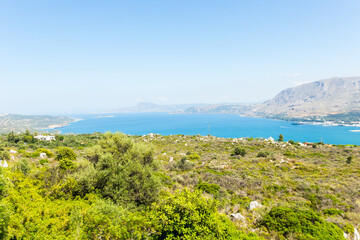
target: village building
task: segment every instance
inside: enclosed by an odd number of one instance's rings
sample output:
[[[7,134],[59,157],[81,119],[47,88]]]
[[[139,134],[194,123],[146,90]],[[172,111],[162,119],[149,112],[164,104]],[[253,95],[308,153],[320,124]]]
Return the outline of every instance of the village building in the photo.
[[[50,141],[54,140],[55,142],[55,136],[38,135],[34,137],[35,139],[43,141]]]

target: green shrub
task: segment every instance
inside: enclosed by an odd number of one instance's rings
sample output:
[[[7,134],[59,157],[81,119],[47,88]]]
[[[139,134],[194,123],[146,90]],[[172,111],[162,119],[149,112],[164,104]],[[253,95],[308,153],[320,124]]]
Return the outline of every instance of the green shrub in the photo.
[[[178,160],[174,167],[182,171],[184,171],[192,169],[194,165],[192,163],[188,162],[187,158],[186,157],[182,157],[179,161]]]
[[[9,217],[10,217],[8,212],[4,205],[0,205],[0,240],[5,239],[6,239],[6,237],[8,229],[8,225]]]
[[[64,170],[65,172],[65,170],[74,169],[76,168],[76,162],[75,162],[72,160],[65,158],[59,160],[59,165],[60,169]]]
[[[212,184],[204,182],[200,179],[199,180],[199,181],[196,187],[196,189],[198,189],[208,193],[211,194],[215,195],[219,193],[220,186],[216,184]]]
[[[204,198],[199,191],[191,192],[189,190],[186,190],[178,192],[174,195],[170,194],[164,197],[162,201],[153,205],[150,219],[155,225],[155,235],[154,239],[229,239],[256,240],[260,238],[254,234],[246,234],[237,230],[233,223],[226,217],[217,212],[218,202],[214,200]]]
[[[0,167],[0,201],[5,195],[7,190],[8,184],[8,183],[3,173],[4,170]]]
[[[77,157],[75,153],[71,148],[67,147],[60,147],[56,150],[56,154],[57,154],[55,158],[56,160],[67,159],[72,160],[76,160]]]
[[[246,150],[243,148],[237,147],[236,146],[234,150],[231,154],[231,156],[237,156],[239,155],[243,157],[246,155]]]
[[[8,151],[4,150],[2,151],[0,151],[0,159],[6,160],[10,160],[10,153]]]
[[[49,160],[47,159],[42,159],[38,162],[42,165],[46,165],[44,164],[49,163]]]
[[[289,157],[296,157],[296,154],[291,152],[292,151],[287,150],[283,155]]]
[[[284,236],[285,237],[293,236],[294,239],[309,240],[321,240],[325,239],[338,240],[342,240],[346,239],[343,236],[342,231],[339,227],[332,223],[327,222],[320,217],[320,216],[309,210],[300,210],[284,207],[275,207],[261,220],[260,225],[264,226],[270,231],[275,231]]]
[[[17,162],[12,168],[13,171],[21,171],[24,175],[25,173],[25,175],[29,173],[31,169],[31,166],[28,160],[24,158],[23,158]]]
[[[349,233],[354,233],[354,226],[350,224],[346,224],[342,227],[344,231],[344,232]]]
[[[266,157],[270,155],[270,153],[268,152],[260,152],[262,151],[258,152],[257,156],[255,157]]]
[[[190,160],[195,161],[195,160],[199,160],[200,158],[200,156],[196,153],[194,153],[188,156]]]
[[[323,214],[329,216],[340,215],[344,213],[344,211],[339,209],[335,209],[331,208],[332,209],[326,209],[322,210]]]
[[[153,152],[152,148],[143,144],[135,143],[128,137],[119,133],[114,134],[106,133],[103,139],[99,141],[99,144],[90,149],[87,153],[87,158],[91,161],[93,165],[83,171],[76,177],[82,189],[79,194],[83,195],[96,189],[104,198],[109,198],[118,203],[129,203],[133,202],[139,205],[147,204],[151,203],[157,199],[161,184],[160,179],[155,175],[157,167],[154,161]]]
[[[38,148],[37,150],[33,152],[32,157],[39,157],[40,153],[46,153],[46,156],[50,158],[51,158],[55,155],[49,150],[44,148]]]

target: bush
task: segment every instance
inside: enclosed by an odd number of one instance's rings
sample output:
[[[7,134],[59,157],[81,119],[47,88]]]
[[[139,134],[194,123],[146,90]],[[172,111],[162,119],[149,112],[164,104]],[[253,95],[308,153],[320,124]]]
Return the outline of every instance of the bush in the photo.
[[[322,211],[324,215],[330,216],[339,215],[343,214],[345,212],[342,210],[338,209],[334,209],[330,208],[332,209],[325,209]]]
[[[258,152],[257,157],[265,157],[269,156],[269,152]]]
[[[65,158],[63,160],[62,158],[59,162],[59,165],[60,169],[64,170],[65,172],[65,170],[74,169],[76,168],[76,163],[73,161],[69,159]]]
[[[226,217],[217,212],[218,202],[214,200],[204,198],[199,191],[191,192],[188,189],[181,192],[178,192],[174,195],[170,194],[164,197],[162,201],[153,205],[150,218],[155,225],[155,235],[154,239],[233,239],[252,240],[261,239],[254,234],[249,234],[249,235],[237,230],[233,223]]]
[[[350,164],[353,158],[354,157],[350,156],[348,157],[346,162],[348,163],[346,164]]]
[[[340,240],[344,240],[342,231],[339,227],[332,223],[327,222],[320,217],[320,216],[309,210],[301,210],[293,209],[285,207],[275,207],[261,220],[260,225],[264,226],[270,231],[275,231],[284,236],[285,237],[293,236],[294,239],[309,240],[321,240],[325,239]]]
[[[39,157],[40,153],[46,153],[46,156],[50,158],[52,158],[54,155],[50,150],[42,148],[39,148],[35,151],[34,152],[32,156],[35,157]]]
[[[42,159],[38,162],[42,165],[46,165],[44,164],[49,163],[49,160],[45,159]]]
[[[56,154],[57,154],[55,158],[57,160],[65,159],[72,160],[76,160],[77,157],[75,153],[71,148],[67,147],[60,147],[56,150]]]
[[[10,153],[8,151],[2,150],[4,151],[0,151],[0,159],[5,160],[10,160]]]
[[[179,161],[178,160],[174,167],[182,171],[184,171],[192,169],[194,165],[191,163],[187,161],[186,157],[182,157]]]
[[[0,166],[0,200],[5,196],[7,189],[7,181],[3,174],[3,170],[4,171]]]
[[[212,184],[204,182],[200,179],[199,180],[199,181],[196,187],[196,189],[202,190],[203,191],[207,193],[215,195],[218,194],[220,187],[220,186],[216,184]]]
[[[199,160],[200,158],[200,157],[197,153],[193,153],[195,154],[192,154],[188,156],[190,160],[194,160],[192,161],[196,160]]]
[[[282,155],[289,157],[296,157],[296,154],[288,150]]]
[[[236,146],[234,150],[231,154],[231,156],[237,156],[239,155],[243,157],[246,155],[246,150],[243,148],[237,147]]]
[[[26,159],[24,158],[22,159],[15,164],[12,168],[14,171],[20,171],[24,174],[26,175],[30,172],[31,168],[29,161]]]
[[[9,214],[5,206],[1,205],[0,206],[0,239],[6,239],[8,224],[9,218]]]
[[[82,189],[81,195],[86,193],[92,189],[96,189],[103,197],[112,199],[115,202],[121,203],[122,202],[134,202],[138,205],[147,204],[151,203],[157,199],[160,187],[160,182],[155,173],[156,167],[153,156],[153,149],[139,143],[135,143],[129,138],[119,133],[113,134],[107,132],[102,140],[87,153],[87,158],[94,164],[89,168],[84,170],[77,178]]]

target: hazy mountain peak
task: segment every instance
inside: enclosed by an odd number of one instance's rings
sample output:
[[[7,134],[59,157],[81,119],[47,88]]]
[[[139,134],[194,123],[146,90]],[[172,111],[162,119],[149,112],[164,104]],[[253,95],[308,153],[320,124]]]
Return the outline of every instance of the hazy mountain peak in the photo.
[[[255,111],[262,114],[281,114],[293,116],[323,115],[337,113],[343,113],[351,111],[360,110],[360,77],[349,77],[347,78],[337,77],[304,84],[296,87],[286,89],[281,92],[272,99],[267,101],[256,108]]]

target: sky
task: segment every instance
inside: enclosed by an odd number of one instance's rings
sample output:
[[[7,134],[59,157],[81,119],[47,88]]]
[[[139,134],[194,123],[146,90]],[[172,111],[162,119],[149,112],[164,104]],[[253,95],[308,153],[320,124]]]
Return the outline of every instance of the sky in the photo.
[[[360,1],[356,0],[176,0],[127,0],[105,1],[81,0],[27,1],[0,0],[0,113],[35,114],[78,114],[111,111],[142,102],[152,102],[158,104],[219,103],[257,103],[271,98],[284,89],[308,82],[334,77],[360,76]]]

